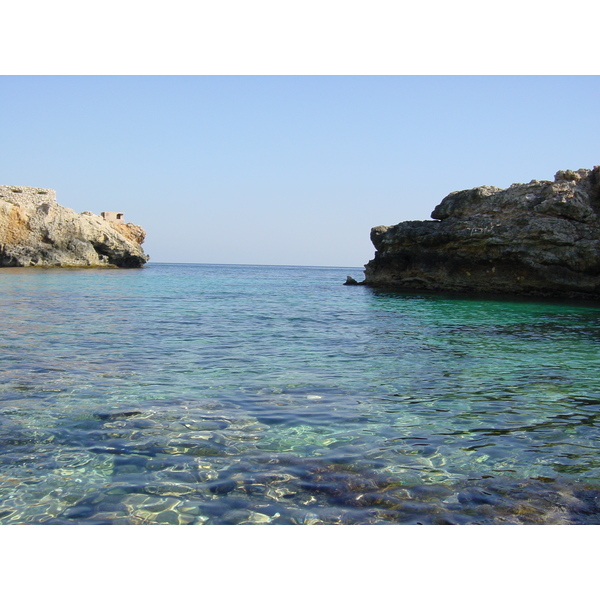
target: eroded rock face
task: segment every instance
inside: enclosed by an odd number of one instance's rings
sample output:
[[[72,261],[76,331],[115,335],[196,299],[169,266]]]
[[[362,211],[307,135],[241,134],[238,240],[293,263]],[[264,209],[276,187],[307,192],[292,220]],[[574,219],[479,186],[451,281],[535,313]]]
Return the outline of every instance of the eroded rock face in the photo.
[[[381,226],[371,229],[371,239],[376,249],[375,258],[365,265],[365,283],[370,286],[401,289],[521,294],[562,297],[600,298],[600,166],[590,170],[558,171],[553,182],[534,180],[527,184],[514,184],[505,189],[488,186],[450,193],[431,213],[432,221],[408,221],[389,227]]]
[[[140,267],[150,259],[141,248],[146,232],[140,227],[130,223],[113,223],[87,211],[80,214],[57,203],[55,191],[37,188],[0,186],[0,267],[53,266],[71,266]]]

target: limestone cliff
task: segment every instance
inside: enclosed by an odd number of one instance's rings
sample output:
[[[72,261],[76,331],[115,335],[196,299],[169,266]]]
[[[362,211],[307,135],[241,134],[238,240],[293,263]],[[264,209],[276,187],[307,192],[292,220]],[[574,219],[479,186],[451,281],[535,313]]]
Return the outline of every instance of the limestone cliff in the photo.
[[[58,204],[54,190],[16,186],[0,186],[0,267],[49,266],[73,266],[140,267],[150,259],[141,248],[146,234],[141,227],[130,223],[115,223],[87,211],[80,214]]]
[[[371,229],[371,239],[376,249],[375,257],[365,267],[365,285],[399,289],[502,293],[565,297],[600,298],[600,166],[590,170],[558,171],[553,182],[534,180],[526,184],[515,183],[506,189],[488,186],[450,193],[431,213],[432,221],[408,221],[389,227],[381,226]]]

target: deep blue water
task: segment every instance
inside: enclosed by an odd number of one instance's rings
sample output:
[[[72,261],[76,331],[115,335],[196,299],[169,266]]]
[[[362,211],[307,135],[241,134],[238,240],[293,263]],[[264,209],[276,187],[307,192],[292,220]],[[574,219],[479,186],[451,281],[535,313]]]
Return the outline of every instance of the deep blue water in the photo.
[[[468,298],[438,294],[392,293],[342,285],[347,274],[362,280],[362,269],[215,265],[151,265],[139,270],[52,269],[0,269],[0,303],[4,322],[0,334],[0,523],[197,524],[600,523],[600,304]]]

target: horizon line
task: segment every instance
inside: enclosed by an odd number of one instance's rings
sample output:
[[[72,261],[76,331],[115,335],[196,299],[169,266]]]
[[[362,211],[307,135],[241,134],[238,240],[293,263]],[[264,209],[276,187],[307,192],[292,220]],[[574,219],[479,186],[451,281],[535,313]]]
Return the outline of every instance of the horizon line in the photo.
[[[354,269],[358,268],[362,269],[365,265],[359,266],[352,266],[322,265],[299,265],[278,264],[256,263],[215,263],[209,262],[205,263],[201,262],[173,262],[149,261],[143,266],[145,267],[151,264],[174,265],[180,264],[183,265],[200,265],[223,266],[253,266],[262,267],[266,266],[275,267],[289,267],[312,268],[337,268],[341,269],[346,268],[350,268]]]

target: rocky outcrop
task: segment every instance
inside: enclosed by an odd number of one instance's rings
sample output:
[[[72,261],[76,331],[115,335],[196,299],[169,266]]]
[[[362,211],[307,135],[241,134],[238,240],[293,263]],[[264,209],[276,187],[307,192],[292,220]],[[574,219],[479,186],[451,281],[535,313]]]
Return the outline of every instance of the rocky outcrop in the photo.
[[[149,260],[141,246],[145,238],[145,231],[140,227],[131,223],[112,222],[87,211],[80,214],[57,203],[55,191],[37,188],[0,186],[0,267],[54,266],[71,267],[95,266],[102,267],[122,267],[129,268],[140,267]]]
[[[375,287],[398,289],[519,294],[562,297],[600,298],[600,166],[590,170],[558,171],[553,182],[534,180],[526,184],[513,184],[508,189],[486,186],[450,193],[431,213],[432,221],[408,221],[389,227],[381,226],[371,229],[371,239],[376,249],[375,257],[365,267],[365,284]]]

